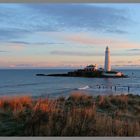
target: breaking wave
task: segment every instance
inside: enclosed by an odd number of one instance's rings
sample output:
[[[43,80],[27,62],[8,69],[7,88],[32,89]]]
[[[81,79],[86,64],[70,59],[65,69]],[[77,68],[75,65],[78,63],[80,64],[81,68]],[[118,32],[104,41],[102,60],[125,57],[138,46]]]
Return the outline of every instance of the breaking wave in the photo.
[[[85,90],[90,88],[88,85],[83,87],[77,88],[80,90]]]

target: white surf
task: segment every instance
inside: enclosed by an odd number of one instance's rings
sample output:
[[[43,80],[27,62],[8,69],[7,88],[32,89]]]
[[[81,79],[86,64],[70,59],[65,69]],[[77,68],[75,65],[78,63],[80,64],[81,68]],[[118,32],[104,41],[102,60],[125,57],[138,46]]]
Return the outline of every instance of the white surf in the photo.
[[[88,84],[87,86],[81,87],[77,89],[81,90],[85,90],[89,88]]]

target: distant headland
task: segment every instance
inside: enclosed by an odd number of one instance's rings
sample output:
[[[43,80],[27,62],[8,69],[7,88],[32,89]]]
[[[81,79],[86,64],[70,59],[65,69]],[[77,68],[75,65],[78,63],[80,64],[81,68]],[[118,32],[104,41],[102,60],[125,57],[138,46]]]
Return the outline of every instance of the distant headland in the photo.
[[[102,68],[98,68],[96,64],[95,65],[91,65],[93,64],[87,66],[83,69],[80,69],[66,73],[62,74],[47,74],[49,75],[43,74],[36,74],[36,76],[56,76],[71,77],[86,77],[105,78],[105,77],[112,78],[116,78],[127,77],[129,76],[125,75],[121,72],[116,71],[112,70],[111,69],[110,53],[110,50],[108,46],[107,45],[105,52],[105,58],[104,69]]]

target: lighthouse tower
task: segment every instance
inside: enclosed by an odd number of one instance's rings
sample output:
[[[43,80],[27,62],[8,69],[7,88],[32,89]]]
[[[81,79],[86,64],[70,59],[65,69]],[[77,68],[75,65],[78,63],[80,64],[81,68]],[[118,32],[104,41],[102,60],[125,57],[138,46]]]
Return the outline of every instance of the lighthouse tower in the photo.
[[[105,72],[110,71],[111,71],[110,60],[110,51],[108,46],[107,45],[105,52],[105,60],[104,71],[107,71]]]

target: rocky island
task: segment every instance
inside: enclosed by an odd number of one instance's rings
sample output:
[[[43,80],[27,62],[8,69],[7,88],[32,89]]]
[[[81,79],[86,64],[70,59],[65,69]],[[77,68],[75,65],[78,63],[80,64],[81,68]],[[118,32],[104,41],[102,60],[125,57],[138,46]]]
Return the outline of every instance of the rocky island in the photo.
[[[113,71],[104,72],[102,68],[101,70],[101,68],[96,70],[95,67],[95,65],[90,65],[85,68],[83,69],[80,69],[66,73],[62,74],[47,74],[49,75],[45,74],[36,74],[36,76],[54,76],[69,77],[87,77],[91,78],[89,77],[94,78],[92,77],[99,78],[106,78],[104,77],[112,78],[116,78],[129,77],[125,75],[121,72]]]
[[[109,47],[106,47],[105,54],[105,61],[104,70],[103,68],[99,68],[99,70],[96,64],[94,65],[89,65],[84,68],[85,69],[80,69],[66,73],[62,74],[36,74],[36,76],[56,76],[71,77],[89,77],[94,78],[92,77],[99,78],[107,78],[105,77],[112,78],[123,78],[121,77],[125,78],[129,76],[123,74],[122,72],[118,72],[113,70],[111,70],[110,53]]]

